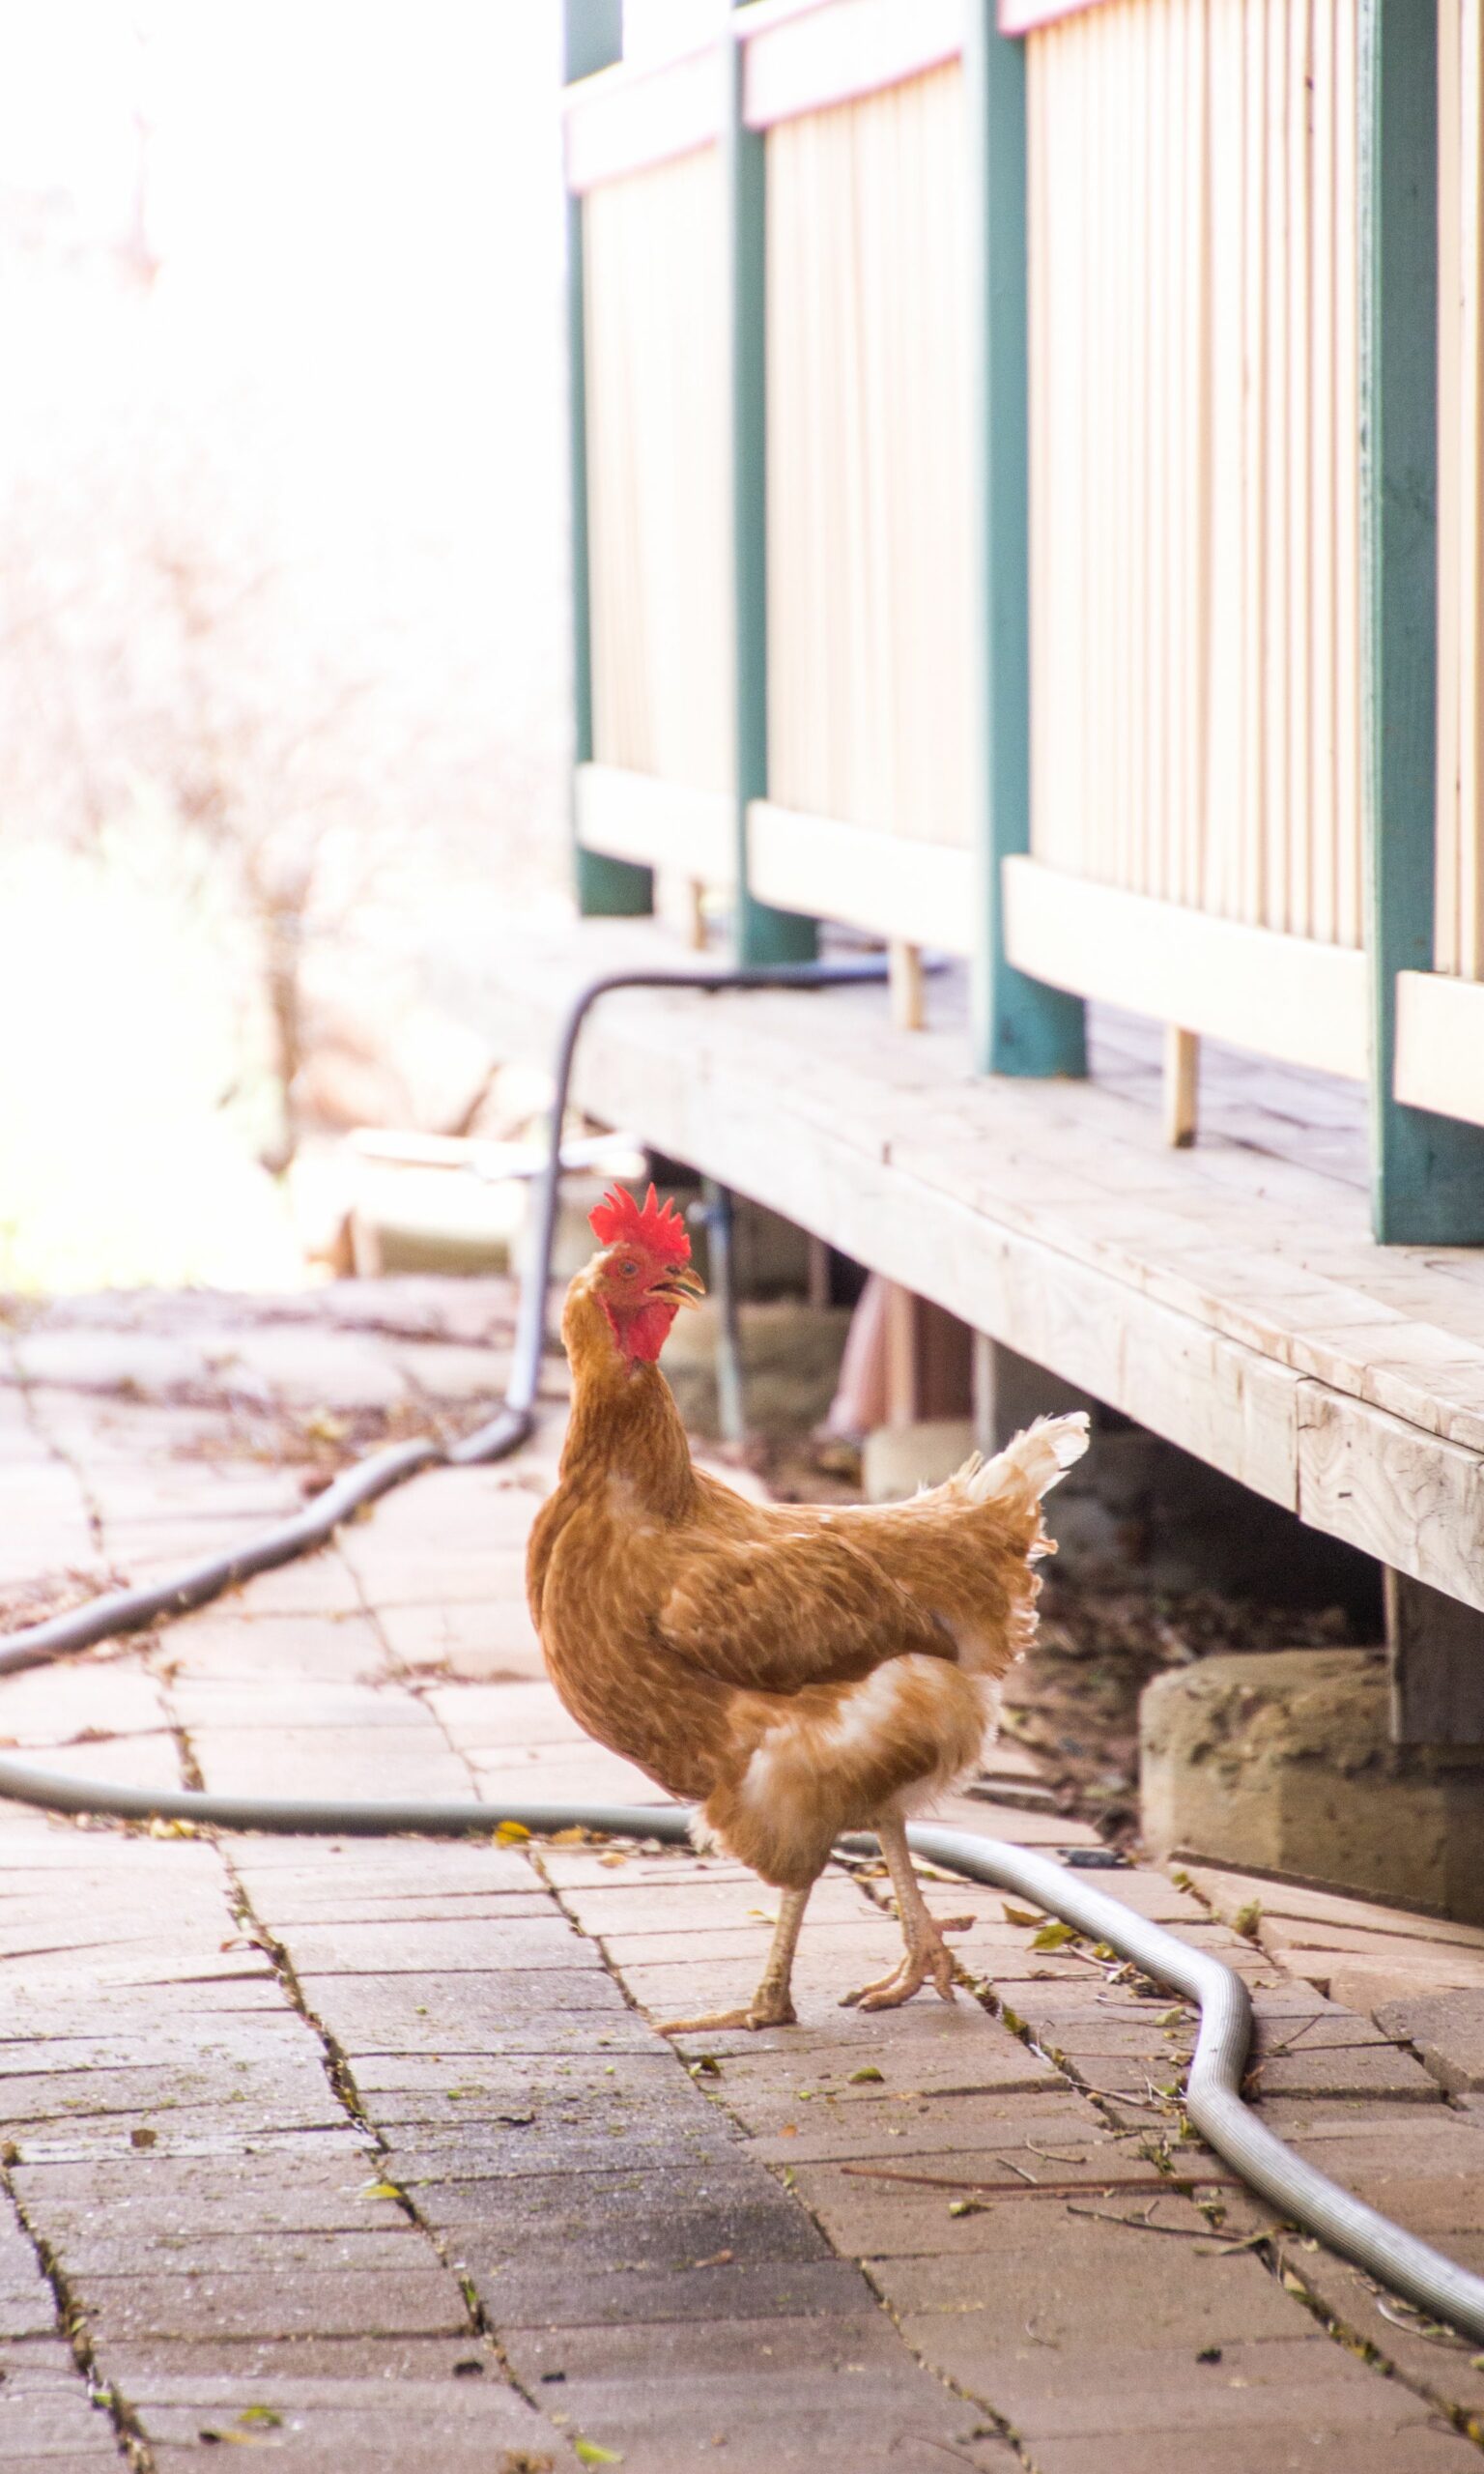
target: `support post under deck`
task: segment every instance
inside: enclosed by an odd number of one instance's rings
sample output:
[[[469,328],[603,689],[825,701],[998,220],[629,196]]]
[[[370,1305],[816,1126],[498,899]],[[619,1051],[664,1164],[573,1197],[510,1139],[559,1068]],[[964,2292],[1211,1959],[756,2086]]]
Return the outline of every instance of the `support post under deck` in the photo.
[[[996,0],[968,0],[963,54],[970,295],[964,313],[974,374],[969,434],[975,483],[972,540],[973,641],[979,675],[977,692],[980,897],[975,970],[975,1050],[979,1070],[1025,1077],[1082,1076],[1086,1071],[1084,1001],[1012,966],[1005,952],[1002,862],[1029,850],[1031,819],[1029,620],[1027,153],[1024,42],[998,34]]]
[[[1397,973],[1433,967],[1435,898],[1438,380],[1438,0],[1362,0],[1360,24],[1362,520],[1366,608],[1362,634],[1367,921],[1372,994],[1371,1086],[1373,1227],[1383,1243],[1470,1244],[1484,1243],[1484,1130],[1401,1104],[1394,1095]]]

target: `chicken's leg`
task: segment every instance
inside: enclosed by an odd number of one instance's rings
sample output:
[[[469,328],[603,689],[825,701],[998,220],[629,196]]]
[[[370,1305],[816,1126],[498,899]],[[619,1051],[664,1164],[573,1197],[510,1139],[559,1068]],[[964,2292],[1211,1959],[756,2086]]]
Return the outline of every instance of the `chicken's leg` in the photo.
[[[874,1827],[896,1890],[899,1914],[906,1943],[905,1954],[896,1970],[883,1978],[842,1998],[841,2005],[871,2010],[899,2006],[930,1978],[941,1997],[951,2001],[955,1999],[953,1955],[943,1939],[942,1929],[928,1910],[912,1864],[903,1823],[879,1817]]]
[[[658,2030],[665,2036],[725,2028],[754,2028],[797,2023],[790,1991],[791,1967],[812,1884],[800,1890],[785,1890],[781,1893],[779,1917],[764,1972],[753,1999],[746,2007],[663,2023]]]

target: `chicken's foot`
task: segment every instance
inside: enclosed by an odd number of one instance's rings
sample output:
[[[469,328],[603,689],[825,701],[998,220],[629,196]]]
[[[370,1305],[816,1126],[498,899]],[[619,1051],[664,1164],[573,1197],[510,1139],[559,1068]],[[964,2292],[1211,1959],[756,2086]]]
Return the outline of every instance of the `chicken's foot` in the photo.
[[[943,1938],[943,1930],[927,1907],[911,1859],[904,1826],[899,1820],[877,1819],[876,1832],[894,1885],[906,1949],[898,1967],[882,1978],[842,1998],[842,2005],[871,2011],[902,2005],[929,1979],[944,2000],[955,2000],[954,1957]]]
[[[800,1890],[785,1890],[781,1895],[779,1918],[764,1973],[751,2002],[744,2007],[662,2023],[658,2032],[668,2036],[730,2028],[759,2029],[767,2027],[797,2024],[790,1989],[791,1968],[802,1922],[813,1884]]]

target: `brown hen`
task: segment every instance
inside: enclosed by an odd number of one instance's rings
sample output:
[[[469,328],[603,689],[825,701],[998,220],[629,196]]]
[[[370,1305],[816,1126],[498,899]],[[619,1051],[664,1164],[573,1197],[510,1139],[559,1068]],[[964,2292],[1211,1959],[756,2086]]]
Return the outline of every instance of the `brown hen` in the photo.
[[[600,1250],[568,1289],[562,1330],[574,1384],[557,1486],[533,1527],[527,1568],[530,1605],[555,1688],[579,1723],[670,1792],[699,1806],[696,1835],[742,1859],[783,1893],[775,1941],[758,1990],[746,2009],[670,2023],[665,2030],[791,2023],[790,1968],[809,1893],[842,1830],[875,1830],[892,1873],[906,1948],[892,1975],[844,1999],[870,2009],[897,2005],[928,1981],[953,1999],[953,1959],[922,1897],[906,1847],[905,1819],[975,1768],[997,1707],[997,1683],[1035,1628],[1036,1560],[1047,1550],[1040,1500],[1087,1445],[1083,1414],[1040,1421],[986,1465],[976,1457],[944,1483],[899,1507],[757,1507],[694,1465],[675,1401],[656,1363],[676,1312],[702,1293],[674,1204],[658,1207],[652,1186],[643,1208],[618,1189],[591,1215]]]

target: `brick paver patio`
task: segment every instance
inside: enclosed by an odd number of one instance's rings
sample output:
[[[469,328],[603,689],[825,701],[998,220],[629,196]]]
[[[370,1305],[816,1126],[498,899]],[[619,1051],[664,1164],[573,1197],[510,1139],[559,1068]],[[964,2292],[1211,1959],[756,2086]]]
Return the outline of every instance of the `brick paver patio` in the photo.
[[[651,1785],[578,1734],[547,1687],[521,1599],[524,1535],[551,1475],[552,1435],[513,1463],[420,1479],[320,1553],[145,1641],[0,1683],[0,1737],[95,1775],[272,1793],[481,1796],[492,1838],[457,1843],[187,1838],[0,1810],[4,2213],[0,2226],[0,2464],[28,2474],[126,2462],[163,2474],[228,2445],[276,2453],[290,2468],[500,2473],[620,2460],[631,2474],[819,2463],[873,2474],[1021,2466],[1042,2474],[1423,2473],[1476,2464],[1484,2360],[1270,2219],[1180,2133],[1177,2091],[1192,2016],[1077,1942],[1041,1951],[1013,1901],[955,1883],[936,1902],[975,1919],[956,1946],[980,1999],[863,2018],[837,1996],[895,1957],[897,1931],[870,1868],[836,1868],[813,1901],[798,1966],[799,2028],[665,2043],[649,2018],[745,1995],[769,1933],[771,1894],[736,1865],[642,1847],[493,1842],[502,1798],[534,1793],[655,1800]],[[10,1330],[0,1409],[0,1585],[13,1622],[115,1574],[151,1574],[295,1505],[325,1438],[473,1421],[499,1380],[510,1300],[501,1284],[384,1282],[262,1307],[204,1299],[58,1309]],[[1204,1873],[1189,1884],[1129,1869],[1110,1888],[1243,1969],[1262,2023],[1254,2089],[1272,2124],[1333,2173],[1476,2267],[1484,2251],[1484,1933]],[[1055,1849],[1092,1836],[1055,1812],[966,1799],[962,1825]]]

